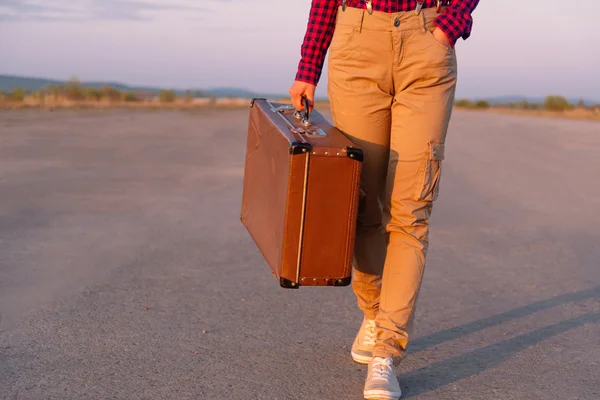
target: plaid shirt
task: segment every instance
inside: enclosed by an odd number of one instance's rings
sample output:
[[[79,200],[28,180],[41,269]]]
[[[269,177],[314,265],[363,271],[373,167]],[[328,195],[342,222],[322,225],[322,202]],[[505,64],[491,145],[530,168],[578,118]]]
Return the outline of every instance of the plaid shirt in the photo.
[[[307,29],[301,49],[301,57],[296,76],[296,80],[307,82],[316,85],[320,78],[325,57],[334,33],[336,16],[338,8],[343,0],[312,0]],[[444,12],[436,19],[435,23],[447,36],[453,46],[459,38],[467,39],[470,35],[473,21],[471,15],[480,0],[451,0]],[[417,0],[372,0],[373,10],[390,13],[415,10],[417,5]],[[366,8],[366,0],[347,0],[346,6],[353,7]],[[425,0],[423,7],[436,7],[437,0]]]

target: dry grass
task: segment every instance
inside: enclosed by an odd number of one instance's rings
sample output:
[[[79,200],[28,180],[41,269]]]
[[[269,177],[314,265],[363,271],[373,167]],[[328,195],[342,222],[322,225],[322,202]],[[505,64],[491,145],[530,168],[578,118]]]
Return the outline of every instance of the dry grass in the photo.
[[[109,109],[113,108],[126,109],[191,109],[217,107],[218,108],[244,108],[249,106],[251,99],[239,98],[194,98],[190,99],[182,98],[177,98],[171,102],[165,102],[158,99],[149,99],[133,101],[103,99],[101,100],[72,100],[62,97],[45,96],[43,99],[33,96],[27,96],[21,101],[14,101],[0,98],[0,109],[10,110],[33,109],[53,110],[60,109]],[[317,101],[315,105],[318,109],[329,106],[328,102]],[[278,103],[290,103],[290,98],[268,100]]]
[[[26,96],[23,101],[14,101],[0,98],[0,109],[10,109],[14,110],[25,109],[102,109],[116,108],[137,109],[188,109],[212,107],[227,108],[241,108],[249,106],[251,99],[239,98],[194,98],[190,99],[178,98],[171,102],[165,102],[158,99],[151,99],[132,101],[101,99],[103,100],[71,100],[64,98],[47,96],[41,100],[33,96]],[[290,98],[268,100],[278,103],[290,103]],[[316,107],[328,107],[329,103],[320,101],[316,103]]]
[[[580,120],[595,120],[600,121],[600,109],[597,108],[593,110],[585,109],[576,109],[559,112],[556,112],[544,110],[526,110],[520,109],[498,108],[491,108],[483,111],[505,114],[540,117],[553,118],[560,118]]]
[[[101,99],[103,100],[71,100],[60,97],[46,96],[42,99],[34,96],[26,96],[21,102],[13,101],[0,97],[0,109],[16,110],[25,109],[43,109],[47,110],[64,109],[107,109],[114,108],[137,109],[191,109],[217,107],[222,108],[241,108],[248,107],[251,99],[237,98],[219,98],[215,99],[203,98],[177,98],[172,102],[163,102],[158,99],[151,99],[132,101]],[[593,120],[600,121],[600,107],[593,110],[577,108],[561,112],[555,112],[543,110],[532,110],[503,108],[469,109],[473,112],[486,112],[515,115],[583,120]],[[316,109],[326,109],[330,106],[328,101],[317,101],[315,105]],[[269,99],[278,103],[290,103],[289,97],[281,99]],[[464,109],[459,107],[456,109]]]
[[[47,96],[41,99],[31,96],[27,96],[20,102],[0,99],[0,108],[17,110],[22,109],[88,109],[92,108],[97,109],[119,108],[136,109],[183,109],[214,106],[221,107],[247,107],[250,100],[246,99],[228,98],[218,99],[198,98],[190,99],[178,98],[171,102],[163,102],[156,99],[152,99],[135,101],[113,100],[105,99],[99,100],[71,100],[64,98]]]

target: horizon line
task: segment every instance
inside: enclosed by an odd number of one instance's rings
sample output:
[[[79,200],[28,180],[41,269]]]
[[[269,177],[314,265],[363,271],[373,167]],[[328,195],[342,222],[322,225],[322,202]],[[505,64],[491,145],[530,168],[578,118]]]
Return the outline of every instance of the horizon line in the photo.
[[[242,92],[254,96],[264,95],[269,95],[277,97],[289,97],[289,94],[264,91],[257,91],[241,87],[229,86],[215,86],[206,88],[194,87],[185,87],[164,86],[148,84],[132,84],[117,80],[80,80],[77,75],[71,75],[71,77],[66,79],[62,78],[51,78],[42,76],[24,75],[0,72],[0,77],[4,77],[21,79],[54,81],[60,83],[67,83],[74,78],[83,85],[90,84],[104,84],[108,85],[112,84],[124,86],[130,89],[172,90],[177,92],[194,91],[213,91],[226,90]],[[557,93],[551,93],[544,95],[505,94],[492,95],[468,96],[455,97],[458,100],[462,99],[479,100],[494,100],[498,101],[504,98],[520,99],[518,101],[527,101],[533,99],[543,99],[549,96],[561,96],[573,100],[582,100],[586,103],[591,103],[600,104],[600,99],[593,99],[580,96],[568,96]],[[323,99],[329,97],[326,95],[315,98]],[[18,88],[16,87],[10,90]]]

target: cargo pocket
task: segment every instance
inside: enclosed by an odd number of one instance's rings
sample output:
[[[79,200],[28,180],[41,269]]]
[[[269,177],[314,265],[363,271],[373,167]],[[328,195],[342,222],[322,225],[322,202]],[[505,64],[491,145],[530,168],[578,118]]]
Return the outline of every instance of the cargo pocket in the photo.
[[[441,164],[444,159],[445,145],[441,143],[436,143],[430,142],[427,154],[421,165],[417,177],[417,181],[415,193],[415,199],[419,201],[434,201],[438,198],[439,192],[439,187],[441,176]]]

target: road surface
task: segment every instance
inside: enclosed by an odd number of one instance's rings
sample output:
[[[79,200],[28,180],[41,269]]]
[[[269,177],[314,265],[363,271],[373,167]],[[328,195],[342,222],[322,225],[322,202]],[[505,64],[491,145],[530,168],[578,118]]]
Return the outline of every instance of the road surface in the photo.
[[[0,112],[0,399],[246,399],[285,400],[361,399],[366,367],[353,363],[348,352],[361,319],[351,288],[303,288],[292,292],[280,288],[239,220],[248,109],[190,111],[28,111]],[[599,399],[600,391],[600,123],[457,111],[451,122],[440,195],[432,217],[431,245],[410,354],[397,371],[406,399]]]

